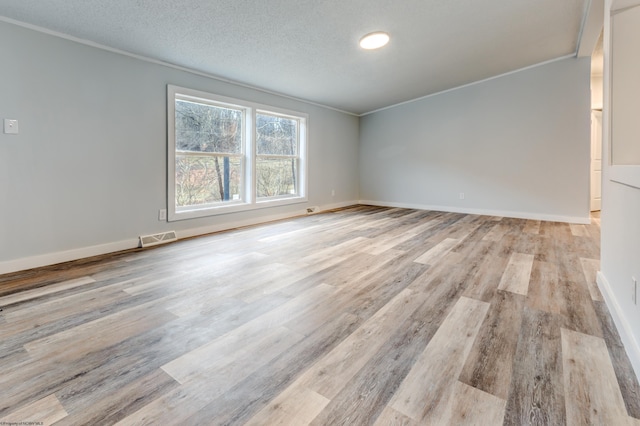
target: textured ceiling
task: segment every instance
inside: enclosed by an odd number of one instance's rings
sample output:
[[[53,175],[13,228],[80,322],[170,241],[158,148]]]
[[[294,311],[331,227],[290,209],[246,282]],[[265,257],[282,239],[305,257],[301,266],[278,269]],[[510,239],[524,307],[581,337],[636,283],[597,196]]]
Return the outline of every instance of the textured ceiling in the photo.
[[[230,0],[0,0],[0,16],[34,25],[118,49],[171,63],[260,88],[311,101],[349,112],[360,114],[535,64],[575,53],[588,0]],[[364,51],[357,46],[361,35],[377,30],[388,31],[392,41],[382,50]]]

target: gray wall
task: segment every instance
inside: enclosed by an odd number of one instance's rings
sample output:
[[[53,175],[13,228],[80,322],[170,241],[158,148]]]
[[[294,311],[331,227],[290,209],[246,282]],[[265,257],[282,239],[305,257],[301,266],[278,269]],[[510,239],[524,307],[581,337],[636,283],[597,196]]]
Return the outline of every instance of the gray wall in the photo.
[[[19,119],[20,135],[0,135],[0,272],[13,268],[11,260],[36,257],[34,261],[19,264],[26,267],[122,248],[135,242],[138,235],[176,229],[184,235],[303,212],[306,205],[333,206],[357,201],[358,189],[357,159],[358,118],[331,110],[208,78],[0,22],[0,51],[3,55],[0,71],[0,118]],[[171,223],[157,221],[158,210],[167,206],[166,162],[167,152],[166,87],[168,83],[303,112],[309,114],[309,203]],[[63,256],[50,255],[58,252],[69,252]]]
[[[625,344],[629,357],[633,364],[637,375],[640,381],[640,297],[635,305],[632,300],[632,277],[635,277],[640,285],[640,247],[638,243],[640,239],[640,189],[613,182],[608,179],[607,166],[605,166],[605,176],[603,184],[603,200],[601,224],[602,228],[601,269],[600,286],[607,300],[609,309],[616,320],[616,324]],[[640,286],[638,292],[640,296]]]
[[[598,282],[636,373],[640,380],[640,297],[635,305],[632,299],[632,276],[640,283],[640,200],[640,188],[618,183],[610,180],[612,173],[610,145],[610,134],[620,134],[612,131],[610,116],[615,116],[616,109],[611,110],[611,86],[610,59],[612,55],[610,51],[610,28],[609,11],[612,1],[606,0],[605,12],[604,56],[605,60],[604,97],[603,122],[603,166],[601,236],[601,271],[598,277]],[[623,45],[637,49],[637,39],[616,38],[615,46]],[[618,84],[625,84],[624,77],[637,78],[637,74],[618,70]],[[637,133],[627,135],[637,142],[640,137],[635,128],[629,131]],[[630,105],[631,112],[637,114],[637,105]],[[640,176],[640,165],[636,165],[636,177]]]
[[[570,58],[535,67],[368,115],[361,119],[360,138],[360,199],[374,203],[558,220],[575,221],[588,221],[589,214],[590,98],[590,60]],[[465,194],[465,200],[458,199],[461,192]]]

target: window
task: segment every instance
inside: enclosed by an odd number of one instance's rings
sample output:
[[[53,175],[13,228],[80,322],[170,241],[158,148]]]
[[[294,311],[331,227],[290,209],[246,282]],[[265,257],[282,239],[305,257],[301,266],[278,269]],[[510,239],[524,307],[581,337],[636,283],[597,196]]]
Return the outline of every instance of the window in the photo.
[[[169,153],[168,158],[169,220],[177,220],[306,201],[306,143],[307,115],[169,85],[168,90],[168,129]]]
[[[256,152],[256,192],[259,200],[281,197],[288,197],[298,194],[298,163],[299,119],[292,117],[280,116],[260,111],[256,115],[256,133],[257,137]]]
[[[175,203],[177,208],[210,204],[241,199],[244,145],[242,133],[244,118],[244,111],[236,108],[218,105],[205,104],[176,97],[175,102]]]

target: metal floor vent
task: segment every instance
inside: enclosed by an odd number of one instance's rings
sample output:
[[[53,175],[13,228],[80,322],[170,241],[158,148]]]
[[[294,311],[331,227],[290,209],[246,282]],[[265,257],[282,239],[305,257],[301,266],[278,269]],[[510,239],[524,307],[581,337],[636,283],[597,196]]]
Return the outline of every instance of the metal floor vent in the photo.
[[[167,232],[142,236],[140,236],[140,243],[141,247],[148,247],[171,242],[177,240],[177,236],[175,231],[169,231]]]

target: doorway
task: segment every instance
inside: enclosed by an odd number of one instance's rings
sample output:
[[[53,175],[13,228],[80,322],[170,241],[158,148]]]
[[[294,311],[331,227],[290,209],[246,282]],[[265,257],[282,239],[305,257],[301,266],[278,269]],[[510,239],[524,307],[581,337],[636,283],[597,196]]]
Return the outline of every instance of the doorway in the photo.
[[[603,96],[603,67],[604,63],[603,54],[603,35],[602,31],[591,56],[591,150],[590,173],[590,209],[592,212],[601,210],[602,201],[601,199],[602,177],[602,118]]]

